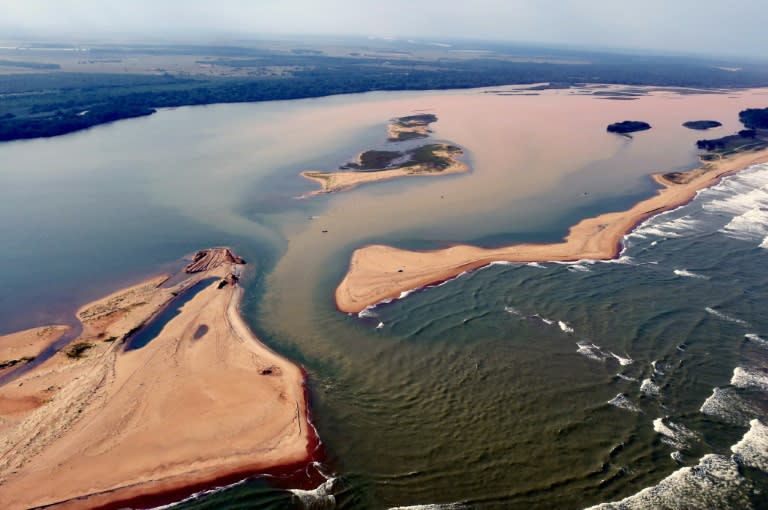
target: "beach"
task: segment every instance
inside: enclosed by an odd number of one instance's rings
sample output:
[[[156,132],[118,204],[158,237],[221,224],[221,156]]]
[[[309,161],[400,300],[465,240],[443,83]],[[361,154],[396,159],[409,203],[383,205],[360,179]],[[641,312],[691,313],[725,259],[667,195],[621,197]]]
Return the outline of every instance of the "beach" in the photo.
[[[525,263],[553,261],[604,260],[618,257],[622,238],[640,223],[650,217],[683,205],[693,199],[698,191],[713,185],[723,177],[756,164],[768,162],[768,150],[741,153],[715,161],[705,163],[702,167],[692,170],[683,179],[677,173],[672,181],[659,172],[651,177],[662,187],[655,195],[638,203],[626,211],[608,213],[583,220],[571,227],[563,242],[551,244],[519,244],[489,249],[466,245],[457,245],[433,251],[410,251],[382,245],[370,245],[357,249],[352,255],[348,270],[335,292],[335,301],[339,310],[349,313],[357,313],[380,302],[398,298],[402,293],[447,280],[469,271],[500,261]]]
[[[81,308],[77,315],[84,328],[79,337],[62,350],[0,388],[0,434],[0,499],[9,510],[51,505],[56,508],[118,508],[144,501],[174,500],[223,480],[233,481],[257,474],[302,467],[309,461],[317,440],[309,422],[303,370],[260,343],[238,313],[243,290],[237,283],[242,261],[225,249],[211,249],[187,267],[188,277],[176,285],[163,287],[165,275],[122,290]],[[131,345],[145,328],[159,328],[159,334],[144,345]]]

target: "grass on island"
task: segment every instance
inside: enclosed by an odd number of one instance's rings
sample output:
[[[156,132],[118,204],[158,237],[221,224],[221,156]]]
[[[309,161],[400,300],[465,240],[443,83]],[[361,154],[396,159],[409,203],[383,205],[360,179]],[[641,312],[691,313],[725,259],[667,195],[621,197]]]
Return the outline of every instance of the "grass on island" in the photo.
[[[689,129],[698,130],[705,130],[713,128],[723,126],[719,121],[709,120],[697,120],[693,121],[687,121],[681,125]]]
[[[359,163],[349,163],[344,165],[339,169],[363,172],[373,172],[397,169],[409,169],[413,167],[421,167],[418,171],[422,172],[435,171],[441,171],[449,167],[452,163],[451,156],[462,153],[461,149],[455,146],[444,144],[428,144],[403,152],[371,150],[361,154]],[[312,172],[306,174],[314,177],[323,178],[326,172],[318,173]],[[403,160],[396,165],[391,164],[399,159]],[[437,154],[447,152],[447,156]]]
[[[627,120],[625,121],[609,124],[606,129],[608,132],[620,134],[627,134],[635,132],[647,130],[651,129],[651,125],[645,122],[641,121],[633,121]]]
[[[15,366],[15,365],[23,363],[27,363],[32,361],[36,358],[33,356],[25,356],[18,359],[0,361],[0,369],[3,369]]]
[[[370,150],[363,153],[359,156],[359,162],[351,162],[341,166],[340,170],[356,170],[360,171],[373,170],[380,170],[385,169],[391,165],[396,160],[404,154],[397,151],[390,151]]]
[[[406,162],[402,167],[416,166],[423,165],[427,171],[441,171],[449,167],[452,162],[450,156],[461,153],[461,149],[455,146],[442,144],[428,144],[409,151],[408,153],[411,157],[410,161]],[[437,154],[437,152],[446,152],[449,156],[442,156]]]
[[[707,151],[716,157],[726,156],[741,151],[760,150],[768,147],[768,129],[744,129],[733,135],[730,135],[716,139],[700,140],[696,142],[697,147]],[[714,159],[711,156],[709,160]]]
[[[429,124],[437,121],[437,116],[433,114],[416,114],[418,115],[413,115],[396,118],[394,122],[400,126],[408,128],[421,126],[425,126]]]
[[[65,352],[66,356],[72,359],[79,359],[84,356],[85,352],[94,347],[94,344],[87,342],[78,342],[69,347]]]

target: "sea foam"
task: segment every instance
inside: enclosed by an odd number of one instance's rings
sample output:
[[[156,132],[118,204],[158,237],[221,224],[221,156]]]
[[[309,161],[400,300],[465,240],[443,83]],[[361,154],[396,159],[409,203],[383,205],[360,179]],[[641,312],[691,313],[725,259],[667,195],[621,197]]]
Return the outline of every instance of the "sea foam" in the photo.
[[[682,450],[688,448],[688,441],[696,436],[695,434],[684,426],[676,424],[670,421],[665,424],[663,418],[658,418],[653,421],[653,428],[656,433],[662,436],[662,442],[678,450]]]
[[[642,381],[640,388],[640,392],[645,395],[649,397],[657,397],[660,393],[660,389],[658,385],[653,382],[651,378],[647,378]]]
[[[309,510],[331,510],[336,508],[336,500],[333,491],[338,478],[330,478],[313,490],[289,489],[293,496],[295,501],[300,504],[302,508]]]
[[[606,403],[619,408],[638,413],[642,410],[630,400],[627,395],[620,393]]]
[[[768,375],[754,370],[745,369],[741,367],[735,367],[730,383],[733,386],[741,388],[747,388],[751,387],[758,388],[765,391],[768,391]]]
[[[756,419],[750,420],[750,429],[739,442],[731,447],[731,451],[738,456],[738,460],[743,464],[760,470],[768,473],[768,427]]]
[[[708,454],[701,458],[695,467],[681,467],[655,485],[644,489],[635,494],[617,502],[600,504],[586,510],[647,510],[664,508],[669,510],[731,508],[747,509],[752,507],[750,500],[753,485],[740,474],[738,463],[731,457],[713,454]]]
[[[699,279],[704,279],[706,280],[710,278],[707,276],[691,272],[685,269],[673,269],[673,273],[678,276]]]
[[[741,319],[736,318],[719,311],[711,307],[705,307],[705,311],[710,314],[722,320],[723,320],[744,326],[750,326],[747,322]]]

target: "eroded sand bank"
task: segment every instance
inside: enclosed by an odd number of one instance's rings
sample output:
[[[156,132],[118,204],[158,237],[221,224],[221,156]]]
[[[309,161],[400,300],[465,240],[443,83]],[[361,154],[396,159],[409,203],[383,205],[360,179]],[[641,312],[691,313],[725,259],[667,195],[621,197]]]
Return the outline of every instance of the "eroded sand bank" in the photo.
[[[491,249],[467,245],[459,245],[432,251],[410,251],[382,245],[371,245],[358,249],[353,253],[348,271],[335,291],[336,306],[343,312],[359,312],[367,307],[383,301],[396,298],[403,292],[446,280],[497,261],[522,262],[571,261],[583,259],[610,259],[618,255],[622,238],[639,223],[652,216],[679,206],[691,200],[698,191],[714,184],[722,177],[758,163],[768,162],[768,150],[740,154],[724,159],[707,163],[700,168],[693,170],[684,178],[676,177],[674,182],[659,174],[653,175],[653,179],[663,186],[656,195],[640,202],[626,211],[609,213],[586,219],[573,226],[563,242],[550,244],[520,244]]]
[[[74,342],[53,357],[0,388],[0,402],[34,402],[0,416],[0,500],[8,510],[55,504],[57,508],[117,507],[149,494],[173,493],[235,474],[249,475],[308,462],[316,440],[308,417],[302,369],[268,349],[253,335],[238,313],[242,290],[236,283],[241,260],[213,252],[213,262],[172,288],[159,287],[166,277],[157,278],[118,292],[78,310],[84,331]],[[158,319],[158,311],[176,308],[182,298],[180,309],[146,346],[125,351],[130,332],[145,322]],[[202,267],[198,258],[195,269]]]

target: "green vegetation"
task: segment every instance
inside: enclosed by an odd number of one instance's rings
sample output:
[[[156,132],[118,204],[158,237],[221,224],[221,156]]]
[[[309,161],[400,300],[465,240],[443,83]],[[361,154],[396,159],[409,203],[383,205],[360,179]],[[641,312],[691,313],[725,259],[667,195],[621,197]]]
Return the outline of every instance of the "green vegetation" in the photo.
[[[652,129],[651,128],[650,124],[642,121],[630,121],[625,121],[614,123],[607,126],[607,131],[612,133],[623,134],[627,134],[640,131]]]
[[[451,165],[451,158],[442,156],[435,153],[439,151],[444,151],[450,154],[460,154],[462,151],[458,147],[449,145],[439,144],[428,144],[408,152],[412,159],[403,165],[405,167],[409,166],[422,165],[427,166],[430,171],[441,171],[447,168]]]
[[[683,123],[682,125],[687,128],[695,130],[705,130],[713,128],[723,126],[720,122],[712,120],[697,120],[695,121],[688,121]]]
[[[701,140],[696,142],[697,148],[711,152],[716,152],[725,155],[739,151],[754,150],[759,150],[768,147],[768,133],[759,133],[754,130],[740,130],[737,134],[725,136],[717,139]]]
[[[514,46],[498,43],[467,43],[466,49],[485,52],[487,56],[475,58],[460,57],[453,51],[434,56],[435,48],[421,54],[412,45],[371,48],[371,41],[359,41],[355,49],[334,57],[317,49],[300,47],[287,51],[258,47],[180,45],[100,45],[89,48],[90,62],[119,62],[135,56],[164,56],[169,62],[175,56],[194,56],[190,70],[172,75],[160,69],[146,70],[156,74],[122,74],[61,72],[54,68],[60,64],[1,60],[5,65],[20,65],[40,72],[0,75],[0,140],[55,136],[122,119],[152,114],[157,108],[210,104],[294,99],[370,91],[445,89],[494,86],[508,84],[550,83],[562,87],[593,83],[711,88],[755,87],[768,85],[768,67],[761,64],[675,57],[640,56]],[[429,122],[430,114],[401,117],[402,122]],[[758,127],[765,124],[750,113],[747,119]],[[400,139],[420,137],[418,133],[405,133]],[[720,67],[740,67],[738,72],[726,71]]]
[[[418,114],[416,115],[406,116],[395,119],[396,123],[404,127],[409,127],[426,126],[429,124],[437,121],[437,116],[433,114]]]
[[[94,344],[87,342],[78,342],[69,347],[65,352],[68,357],[72,359],[78,359],[83,357],[86,351],[94,347]]]
[[[0,361],[0,369],[3,369],[15,366],[15,365],[23,363],[27,363],[32,361],[36,358],[33,356],[27,356],[17,359]]]
[[[768,129],[768,107],[761,109],[747,109],[740,112],[739,117],[740,121],[748,128],[755,129]]]
[[[696,142],[696,147],[709,153],[702,156],[702,160],[711,160],[734,153],[768,148],[768,108],[761,109],[747,109],[740,112],[739,117],[741,121],[747,128],[742,130],[735,134],[715,139],[703,139]]]
[[[370,150],[361,154],[359,163],[354,162],[348,163],[340,167],[340,169],[345,170],[349,169],[362,171],[369,170],[381,170],[386,168],[392,164],[396,160],[404,154],[397,151],[390,151]]]
[[[370,150],[361,155],[362,164],[354,163],[349,163],[341,167],[342,170],[351,170],[363,172],[374,172],[387,170],[393,168],[406,168],[418,166],[423,166],[425,171],[441,171],[449,167],[452,162],[450,156],[463,153],[461,149],[455,146],[442,144],[427,144],[402,152]],[[321,173],[306,173],[314,177],[321,177],[327,174]],[[437,152],[447,152],[448,156],[437,155]],[[395,165],[391,164],[396,160],[401,160]]]

